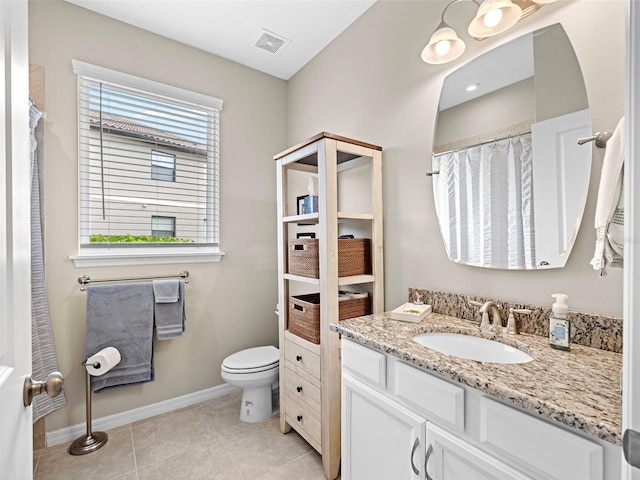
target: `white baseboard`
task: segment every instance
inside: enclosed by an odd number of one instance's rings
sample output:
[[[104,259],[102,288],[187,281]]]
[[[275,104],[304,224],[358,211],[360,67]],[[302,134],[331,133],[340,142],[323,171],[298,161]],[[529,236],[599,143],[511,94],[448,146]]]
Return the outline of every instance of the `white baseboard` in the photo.
[[[92,420],[92,430],[97,431],[107,430],[165,413],[223,396],[241,390],[226,383],[221,385],[164,401],[137,408],[127,411]],[[46,446],[51,446],[71,441],[86,434],[86,420],[85,422],[46,433]]]

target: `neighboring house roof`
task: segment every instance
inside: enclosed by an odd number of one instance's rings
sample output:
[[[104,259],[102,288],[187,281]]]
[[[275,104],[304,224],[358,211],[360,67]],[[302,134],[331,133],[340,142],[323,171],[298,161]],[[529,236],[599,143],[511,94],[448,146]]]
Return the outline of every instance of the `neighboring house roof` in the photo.
[[[207,149],[207,145],[193,142],[176,134],[163,130],[151,127],[123,116],[102,112],[102,125],[103,131],[116,135],[139,139],[143,141],[172,148],[189,153],[202,154],[206,154]],[[99,128],[100,122],[100,116],[98,110],[89,110],[89,121],[92,128]]]

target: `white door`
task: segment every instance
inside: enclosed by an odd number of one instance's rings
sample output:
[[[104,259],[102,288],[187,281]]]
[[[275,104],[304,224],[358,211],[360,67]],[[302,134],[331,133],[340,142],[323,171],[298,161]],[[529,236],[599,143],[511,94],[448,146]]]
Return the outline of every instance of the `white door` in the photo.
[[[342,384],[342,462],[341,479],[346,480],[410,480],[425,479],[424,464],[425,454],[425,419],[411,412],[343,371]]]
[[[427,454],[425,463],[427,480],[532,480],[530,477],[501,462],[495,457],[485,453],[452,434],[430,423],[426,424],[426,432]]]
[[[14,1],[0,1],[0,49],[5,53],[0,63],[0,79],[6,97],[0,103],[0,457],[0,476],[3,480],[30,479],[33,471],[31,409],[23,406],[23,379],[31,374],[30,242],[29,144],[28,65],[27,33],[28,13],[26,0]]]
[[[623,432],[630,431],[640,432],[640,278],[640,250],[638,246],[640,235],[640,204],[637,197],[640,193],[640,169],[637,162],[640,158],[640,57],[640,6],[636,0],[627,0],[627,53],[625,131],[626,146],[625,179],[625,243],[624,299],[623,316],[624,320],[623,379],[623,407],[622,412]],[[640,480],[640,468],[633,467],[623,460],[623,479],[628,480]],[[640,459],[640,435],[635,435],[633,444],[629,451],[636,459]]]

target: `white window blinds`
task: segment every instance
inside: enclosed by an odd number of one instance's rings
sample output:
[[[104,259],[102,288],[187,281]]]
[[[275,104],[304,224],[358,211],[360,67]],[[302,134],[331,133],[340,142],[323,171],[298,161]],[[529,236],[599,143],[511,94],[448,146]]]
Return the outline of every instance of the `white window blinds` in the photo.
[[[73,60],[74,71],[78,76],[79,152],[79,234],[80,250],[86,249],[159,248],[217,248],[219,236],[218,205],[219,178],[218,169],[219,135],[219,111],[223,105],[221,100],[79,62]],[[159,219],[173,219],[170,227]]]

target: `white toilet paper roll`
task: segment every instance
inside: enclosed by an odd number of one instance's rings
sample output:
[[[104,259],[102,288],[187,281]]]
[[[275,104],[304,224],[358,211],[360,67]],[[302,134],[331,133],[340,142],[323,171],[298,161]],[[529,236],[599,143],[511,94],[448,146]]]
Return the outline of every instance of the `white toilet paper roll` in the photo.
[[[86,368],[88,373],[93,376],[100,376],[105,374],[117,365],[121,360],[120,352],[114,347],[106,347],[87,359],[86,364]]]

